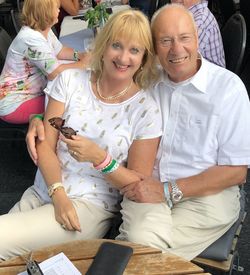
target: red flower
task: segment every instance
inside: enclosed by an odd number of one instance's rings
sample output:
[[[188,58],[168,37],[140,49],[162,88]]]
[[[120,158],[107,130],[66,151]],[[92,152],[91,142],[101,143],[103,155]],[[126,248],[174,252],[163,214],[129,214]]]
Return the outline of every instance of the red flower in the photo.
[[[95,0],[95,1],[98,5],[101,1],[102,0]]]

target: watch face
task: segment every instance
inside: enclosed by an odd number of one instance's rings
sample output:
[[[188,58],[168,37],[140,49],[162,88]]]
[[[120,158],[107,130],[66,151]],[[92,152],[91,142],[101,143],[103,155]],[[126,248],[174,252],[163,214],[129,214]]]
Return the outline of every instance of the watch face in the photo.
[[[182,199],[183,195],[183,193],[179,190],[180,191],[176,191],[173,195],[173,200],[176,202],[180,201]]]

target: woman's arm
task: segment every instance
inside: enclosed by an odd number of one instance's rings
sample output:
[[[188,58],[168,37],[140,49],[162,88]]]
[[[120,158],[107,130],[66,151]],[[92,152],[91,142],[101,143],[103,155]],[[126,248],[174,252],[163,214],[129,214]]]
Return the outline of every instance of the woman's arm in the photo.
[[[61,177],[61,171],[59,161],[56,154],[56,147],[58,139],[58,132],[54,128],[49,125],[48,119],[52,117],[59,116],[61,117],[64,111],[64,104],[51,98],[50,97],[44,117],[44,123],[45,137],[43,141],[37,140],[38,165],[39,169],[40,169],[45,181],[48,186],[56,182],[61,182],[62,178]]]
[[[64,111],[64,104],[51,98],[50,99],[44,117],[45,139],[37,142],[38,166],[41,172],[48,187],[57,182],[62,182],[62,178],[61,169],[60,165],[59,160],[56,154],[56,147],[58,139],[58,131],[49,125],[48,119],[58,116],[61,117]],[[59,224],[64,224],[67,230],[77,231],[81,231],[79,220],[75,209],[72,203],[65,192],[64,188],[59,188],[51,197],[54,205],[55,213],[55,218]]]
[[[53,71],[49,74],[48,74],[47,78],[50,80],[52,80],[59,74],[63,71],[67,69],[83,69],[87,67],[88,67],[90,60],[91,55],[88,53],[84,53],[81,52],[77,53],[77,57],[79,58],[79,61],[76,61],[71,63],[61,64]],[[74,60],[75,56],[74,55],[75,52],[74,49],[67,47],[64,46],[60,52],[58,53],[57,58],[60,60]]]
[[[75,60],[76,57],[77,57],[79,59],[83,59],[86,55],[86,53],[80,52],[78,52],[76,51],[72,48],[64,46],[63,46],[59,53],[57,55],[57,59],[62,60]],[[77,52],[77,56],[76,56],[75,55],[76,52]]]
[[[109,182],[119,189],[133,182],[138,181],[141,179],[135,172],[138,172],[146,176],[150,176],[152,173],[160,138],[154,138],[148,139],[134,140],[129,150],[127,168],[120,166],[114,172],[105,175],[105,176]],[[105,159],[106,155],[106,151],[90,140],[84,137],[76,135],[78,136],[73,136],[73,140],[62,138],[62,140],[68,145],[68,149],[77,153],[73,156],[77,160],[81,162],[86,162],[84,161],[92,162],[95,166],[101,163]]]
[[[61,0],[61,7],[69,14],[73,16],[78,14],[79,9],[80,5],[79,4],[79,0]]]

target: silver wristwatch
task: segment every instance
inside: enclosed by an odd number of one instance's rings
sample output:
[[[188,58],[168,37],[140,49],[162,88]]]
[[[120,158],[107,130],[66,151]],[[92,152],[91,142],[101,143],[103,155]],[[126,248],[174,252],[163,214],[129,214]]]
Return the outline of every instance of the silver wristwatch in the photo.
[[[179,188],[175,180],[171,180],[170,183],[172,189],[171,192],[171,199],[174,204],[179,202],[182,199],[183,195],[182,191]]]

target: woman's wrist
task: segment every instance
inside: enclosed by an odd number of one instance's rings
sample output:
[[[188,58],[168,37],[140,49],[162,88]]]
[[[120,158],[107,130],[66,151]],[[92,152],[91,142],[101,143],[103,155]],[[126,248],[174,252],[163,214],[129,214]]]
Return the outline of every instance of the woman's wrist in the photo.
[[[79,61],[80,60],[79,56],[79,52],[76,50],[74,50],[73,55],[73,60],[75,61]]]
[[[105,150],[101,150],[96,154],[95,155],[95,156],[92,162],[92,163],[94,167],[94,168],[99,169],[96,167],[101,166],[103,165],[101,165],[104,161],[105,163],[106,158],[110,156]]]

